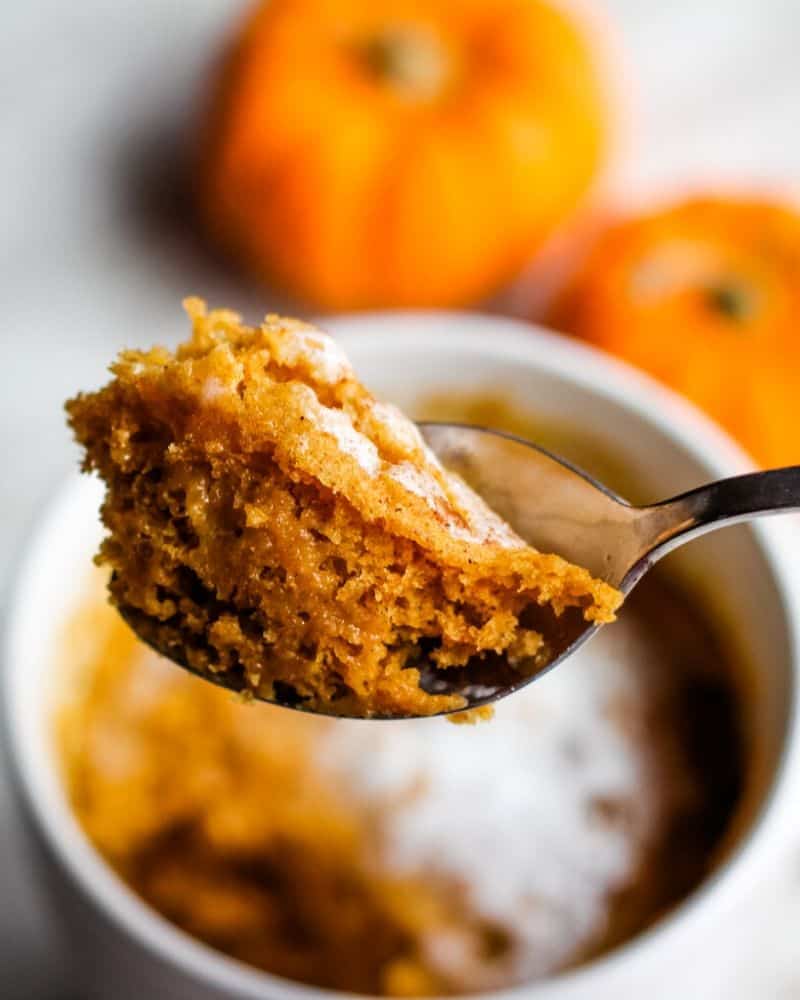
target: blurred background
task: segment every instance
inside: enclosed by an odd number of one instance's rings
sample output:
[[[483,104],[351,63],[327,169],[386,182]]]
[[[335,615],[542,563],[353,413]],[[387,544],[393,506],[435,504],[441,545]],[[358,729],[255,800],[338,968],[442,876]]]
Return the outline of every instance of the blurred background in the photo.
[[[358,40],[346,60],[333,53],[310,2],[291,3],[277,27],[258,15],[242,28],[250,3],[154,0],[72,4],[41,1],[5,6],[0,16],[0,117],[2,372],[0,447],[6,463],[0,522],[0,578],[5,585],[31,517],[76,460],[62,416],[62,401],[78,388],[97,384],[118,348],[176,341],[187,332],[179,301],[189,293],[238,309],[252,322],[271,309],[312,317],[343,310],[401,307],[474,307],[537,319],[617,353],[687,394],[726,426],[762,465],[800,461],[795,409],[800,387],[800,222],[794,198],[800,175],[799,3],[792,0],[588,0],[580,5],[509,2],[506,27],[484,35],[476,28],[479,4],[350,4],[355,21],[333,26]],[[730,924],[723,955],[706,958],[731,963],[732,996],[800,998],[800,945],[780,928],[800,926],[800,846]],[[4,780],[0,786],[0,993],[10,998],[70,996],[30,889],[23,842]],[[731,939],[750,938],[746,961],[736,968]]]

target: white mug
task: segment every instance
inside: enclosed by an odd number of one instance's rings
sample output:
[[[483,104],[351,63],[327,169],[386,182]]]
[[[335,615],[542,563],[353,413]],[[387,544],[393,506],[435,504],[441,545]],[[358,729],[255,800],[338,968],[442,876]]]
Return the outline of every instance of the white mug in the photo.
[[[186,935],[147,907],[114,874],[84,836],[65,799],[50,737],[60,628],[78,598],[77,589],[98,540],[99,484],[76,475],[63,489],[40,522],[20,568],[7,620],[2,698],[13,771],[22,800],[44,890],[57,911],[84,997],[135,1000],[146,998],[324,1000],[330,993],[265,974],[227,958]],[[800,548],[795,526],[775,519],[714,533],[671,556],[677,569],[702,581],[758,677],[746,706],[753,775],[732,850],[718,870],[659,923],[610,953],[575,970],[495,994],[508,1000],[615,1000],[702,995],[693,989],[700,951],[713,952],[714,929],[743,899],[790,830],[789,789],[800,787],[800,745],[797,708],[800,685],[800,577],[796,572]],[[413,411],[416,399],[433,392],[501,392],[549,422],[591,425],[593,436],[637,474],[643,494],[654,500],[748,468],[747,458],[719,429],[684,401],[628,367],[586,347],[527,324],[490,315],[443,313],[391,313],[338,318],[323,324],[339,338],[361,377],[379,395]]]

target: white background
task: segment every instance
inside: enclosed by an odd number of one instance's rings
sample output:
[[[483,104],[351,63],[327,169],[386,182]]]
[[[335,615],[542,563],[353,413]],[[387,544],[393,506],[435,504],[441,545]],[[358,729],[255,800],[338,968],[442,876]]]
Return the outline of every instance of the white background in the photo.
[[[0,9],[0,399],[0,454],[5,472],[0,490],[0,582],[7,583],[12,562],[36,509],[76,459],[63,424],[61,402],[77,388],[99,383],[107,362],[120,346],[175,340],[185,329],[178,302],[188,291],[202,294],[214,303],[237,306],[253,319],[276,303],[238,283],[178,225],[183,197],[176,168],[196,103],[196,87],[239,3],[167,0],[7,2]],[[638,200],[713,184],[794,187],[800,182],[800,0],[605,0],[616,36],[629,136],[616,180],[619,190]],[[797,845],[788,857],[775,859],[774,878],[709,943],[699,943],[696,968],[677,970],[674,984],[654,984],[652,996],[769,1000],[800,999],[800,818]],[[0,761],[0,994],[9,1000],[74,996],[51,962],[46,925],[37,909]]]

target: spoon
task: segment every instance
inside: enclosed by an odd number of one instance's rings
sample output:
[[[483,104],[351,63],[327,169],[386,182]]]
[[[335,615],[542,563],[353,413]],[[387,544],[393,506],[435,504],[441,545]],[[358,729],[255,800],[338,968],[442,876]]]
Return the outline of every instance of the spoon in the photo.
[[[709,531],[761,515],[800,510],[800,466],[757,472],[714,482],[653,505],[636,507],[568,462],[525,440],[494,430],[456,424],[426,423],[418,425],[426,442],[445,467],[461,476],[523,539],[542,552],[558,554],[628,595],[645,573],[667,552]],[[600,626],[587,622],[578,608],[568,609],[548,627],[548,641],[554,653],[550,660],[534,673],[522,673],[502,660],[478,661],[465,667],[443,669],[423,664],[420,668],[420,685],[431,694],[461,694],[467,708],[478,708],[514,693],[560,664],[594,635]],[[125,606],[119,611],[138,634],[161,654],[191,670],[175,648],[158,648],[159,630],[149,628],[146,614]],[[202,678],[238,691],[242,683],[230,675],[201,673]],[[275,693],[275,703],[302,710],[303,704],[279,689]]]

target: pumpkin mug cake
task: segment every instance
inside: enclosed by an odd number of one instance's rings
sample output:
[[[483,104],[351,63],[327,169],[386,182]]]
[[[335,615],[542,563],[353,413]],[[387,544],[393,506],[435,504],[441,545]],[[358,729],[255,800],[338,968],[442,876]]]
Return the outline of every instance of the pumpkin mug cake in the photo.
[[[85,468],[98,471],[108,489],[101,514],[108,533],[99,560],[111,568],[111,599],[142,638],[194,671],[260,697],[329,714],[360,716],[430,715],[464,708],[462,696],[428,693],[421,672],[475,664],[509,666],[529,676],[550,659],[549,634],[566,608],[580,608],[588,621],[610,622],[622,595],[578,566],[529,547],[460,480],[441,466],[410,421],[396,409],[376,401],[361,384],[334,341],[310,326],[272,316],[253,329],[228,310],[207,311],[200,300],[188,299],[193,336],[173,354],[161,348],[125,352],[112,368],[114,379],[102,390],[75,398],[67,406],[72,427],[86,451]]]
[[[435,718],[380,725],[311,715],[242,700],[163,661],[137,639],[104,598],[105,581],[99,571],[62,643],[56,741],[69,801],[87,837],[131,889],[157,912],[195,938],[255,968],[319,987],[376,995],[421,996],[476,993],[539,980],[612,949],[650,924],[693,889],[714,866],[741,793],[745,761],[733,691],[732,664],[703,603],[677,589],[659,569],[648,575],[630,596],[624,617],[548,677],[498,704],[493,722],[468,731]]]

